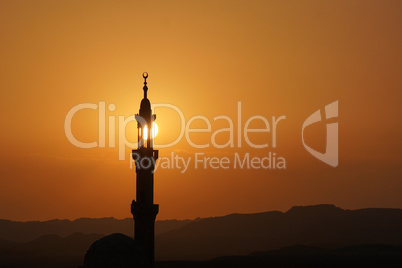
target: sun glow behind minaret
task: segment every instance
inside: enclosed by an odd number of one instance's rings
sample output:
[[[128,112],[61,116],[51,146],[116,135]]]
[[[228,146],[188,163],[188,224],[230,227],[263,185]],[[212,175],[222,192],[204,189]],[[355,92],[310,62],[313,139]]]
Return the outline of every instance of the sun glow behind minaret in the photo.
[[[153,122],[153,129],[152,138],[153,138],[157,135],[158,131],[158,128],[155,122]],[[144,128],[144,139],[147,140],[148,135],[147,131],[148,133],[148,129],[146,125]]]

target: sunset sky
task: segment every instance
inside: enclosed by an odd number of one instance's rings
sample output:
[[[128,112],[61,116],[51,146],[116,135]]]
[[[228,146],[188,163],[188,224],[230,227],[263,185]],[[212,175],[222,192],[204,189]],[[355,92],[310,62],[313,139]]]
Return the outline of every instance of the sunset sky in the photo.
[[[119,137],[119,115],[125,118],[138,112],[143,93],[143,71],[148,72],[148,96],[151,102],[172,104],[182,111],[187,122],[192,116],[203,115],[211,121],[212,133],[191,133],[191,139],[199,144],[209,143],[213,132],[228,125],[212,119],[223,114],[233,120],[235,147],[194,149],[184,137],[176,146],[160,149],[159,157],[169,157],[172,152],[182,157],[194,157],[195,152],[211,156],[234,158],[234,154],[266,157],[270,151],[286,159],[286,169],[195,169],[194,164],[184,173],[177,169],[158,169],[155,174],[155,203],[161,204],[157,219],[181,219],[273,210],[287,211],[291,206],[329,203],[345,208],[385,207],[402,208],[402,128],[401,124],[402,76],[402,1],[396,1],[189,1],[52,1],[0,1],[0,85],[1,91],[0,218],[18,220],[76,219],[82,217],[131,217],[130,205],[135,196],[135,170],[130,168],[128,157],[123,161],[119,160],[118,138],[114,148],[110,148],[107,133],[105,148],[80,149],[67,140],[64,126],[66,115],[74,106],[84,103],[115,105],[115,111],[106,110],[106,133],[112,117],[116,122],[115,136]],[[304,120],[317,110],[334,101],[339,101],[339,166],[334,168],[316,159],[303,148],[301,134]],[[268,148],[254,149],[243,140],[241,148],[237,146],[237,113],[238,101],[242,108],[242,128],[250,116],[260,115],[271,121],[272,116],[286,118],[278,123],[276,148],[272,147],[272,133],[252,133],[249,138],[256,143],[268,143]],[[72,121],[72,133],[82,142],[98,141],[98,111],[87,109],[77,112]],[[159,132],[154,141],[159,144],[172,142],[180,132],[179,115],[171,109],[157,108],[156,113]],[[305,141],[310,146],[324,152],[326,131],[324,121],[305,130]],[[127,140],[136,141],[136,123],[130,122],[126,128]],[[218,139],[223,145],[228,139],[228,135],[222,134]],[[199,120],[191,126],[205,128],[205,123]],[[250,127],[262,128],[262,121],[256,121]],[[133,148],[126,148],[126,156]]]

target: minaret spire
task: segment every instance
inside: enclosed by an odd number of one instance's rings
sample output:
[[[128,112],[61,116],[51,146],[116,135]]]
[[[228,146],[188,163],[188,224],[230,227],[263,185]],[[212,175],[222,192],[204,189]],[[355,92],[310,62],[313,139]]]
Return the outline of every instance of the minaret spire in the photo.
[[[143,73],[144,83],[144,88],[143,86],[144,94],[144,99],[147,99],[147,93],[148,89],[146,80],[148,77],[148,73],[146,72]]]

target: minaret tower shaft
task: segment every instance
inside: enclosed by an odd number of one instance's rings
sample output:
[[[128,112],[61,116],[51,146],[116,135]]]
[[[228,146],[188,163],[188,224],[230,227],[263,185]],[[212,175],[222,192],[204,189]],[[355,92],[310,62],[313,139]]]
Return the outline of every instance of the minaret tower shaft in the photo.
[[[154,234],[155,220],[159,210],[159,205],[153,203],[154,185],[154,175],[155,163],[158,158],[158,150],[153,150],[153,125],[157,115],[152,114],[150,102],[147,97],[147,93],[148,89],[146,80],[148,77],[148,73],[143,73],[144,83],[144,97],[141,102],[139,113],[135,115],[138,131],[138,149],[132,151],[132,156],[136,166],[136,201],[133,199],[131,206],[131,212],[134,218],[134,227],[135,239],[139,241],[144,249],[145,256],[149,261],[150,266],[154,266]]]

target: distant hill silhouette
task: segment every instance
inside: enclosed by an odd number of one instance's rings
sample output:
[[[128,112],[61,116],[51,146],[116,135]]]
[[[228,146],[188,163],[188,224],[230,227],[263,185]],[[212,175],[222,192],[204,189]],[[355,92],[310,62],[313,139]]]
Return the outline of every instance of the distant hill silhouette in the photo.
[[[179,229],[167,232],[156,237],[156,256],[160,259],[209,259],[226,255],[242,255],[257,251],[276,249],[297,244],[301,244],[322,247],[342,247],[365,244],[379,244],[402,245],[402,209],[388,209],[380,208],[349,210],[345,210],[333,205],[295,206],[285,213],[276,211],[252,214],[233,214],[226,216],[203,219],[197,222],[190,223]]]
[[[312,206],[294,207],[285,213],[277,211],[249,214],[233,214],[225,216],[183,221],[160,221],[156,238],[156,257],[159,261],[156,267],[267,267],[267,261],[274,267],[295,267],[295,262],[289,261],[289,257],[306,261],[306,266],[297,267],[331,267],[327,266],[315,266],[317,261],[336,263],[341,267],[354,267],[342,265],[346,262],[358,262],[362,257],[373,262],[393,263],[396,258],[402,261],[401,251],[402,241],[402,209],[385,209],[381,208],[369,209],[345,210],[332,205],[318,205]],[[120,232],[125,228],[133,230],[133,219],[121,220],[106,218],[104,219],[82,219],[75,221],[58,221],[18,223],[7,221],[0,222],[0,233],[4,236],[8,230],[4,222],[8,223],[12,232],[8,237],[21,237],[24,233],[34,237],[40,233],[49,232],[28,242],[17,242],[0,238],[0,267],[75,267],[81,265],[87,249],[95,241],[111,232]],[[390,262],[383,260],[388,255]],[[236,262],[243,263],[243,266],[235,264]],[[60,233],[69,235],[63,237]],[[22,235],[15,235],[19,231]]]
[[[58,219],[46,221],[32,221],[24,222],[5,220],[0,220],[0,239],[19,242],[28,242],[46,234],[52,234],[63,237],[76,233],[90,234],[94,233],[107,235],[118,232],[130,236],[134,235],[133,218],[120,219],[111,218],[81,218],[73,221],[67,220],[58,220]],[[191,222],[191,220],[164,220],[156,222],[155,233],[158,234],[166,232],[171,230],[180,228],[185,225]]]
[[[0,243],[0,267],[61,267],[77,267],[82,264],[85,252],[94,241],[103,237],[105,235],[97,234],[89,234],[75,233],[63,238],[57,235],[44,235],[32,241],[24,243],[1,240]]]

